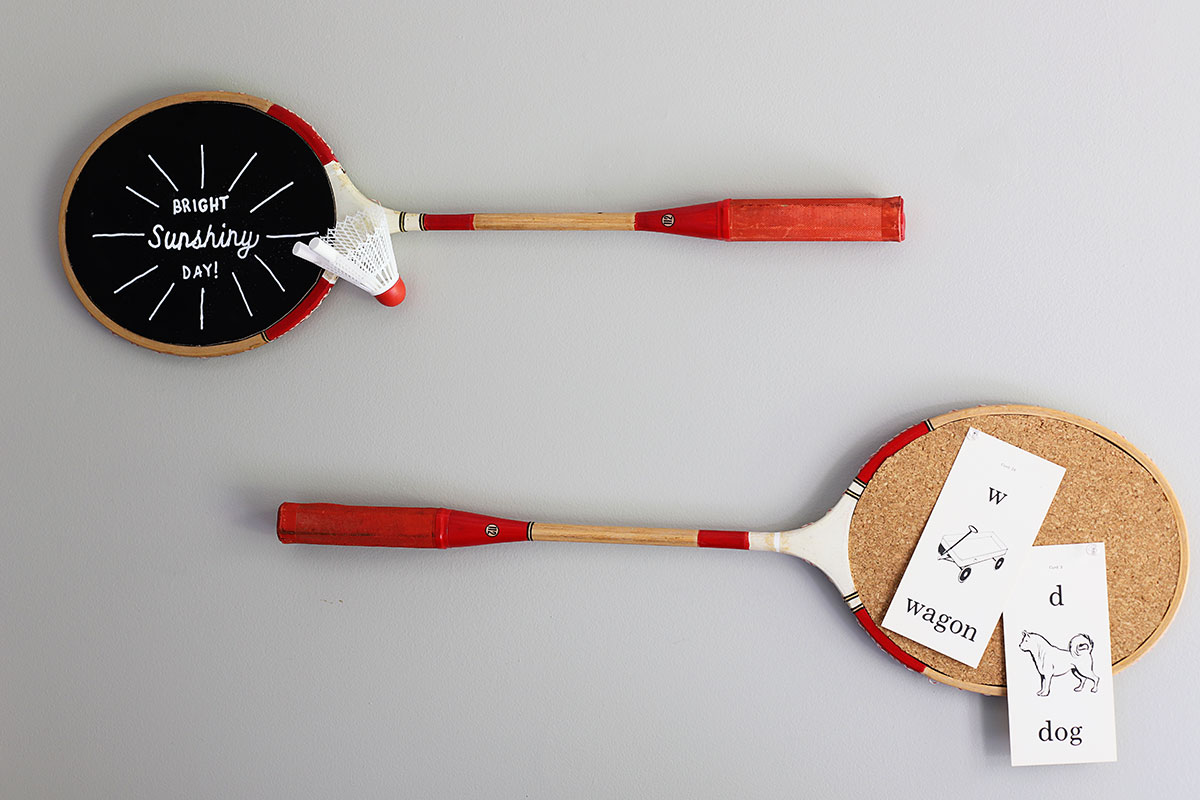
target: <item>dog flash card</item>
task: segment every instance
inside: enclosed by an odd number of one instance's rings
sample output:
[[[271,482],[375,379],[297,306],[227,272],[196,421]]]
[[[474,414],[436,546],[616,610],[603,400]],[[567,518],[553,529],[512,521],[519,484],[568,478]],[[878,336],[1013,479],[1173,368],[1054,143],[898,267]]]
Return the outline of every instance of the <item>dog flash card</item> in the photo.
[[[1107,586],[1104,543],[1034,546],[1021,575],[1019,586],[1011,595],[1003,616],[1011,753],[1013,766],[1116,761],[1116,745]]]
[[[1027,555],[1063,478],[1064,468],[971,427],[965,437],[882,623],[883,627],[914,640],[967,665],[977,667]]]

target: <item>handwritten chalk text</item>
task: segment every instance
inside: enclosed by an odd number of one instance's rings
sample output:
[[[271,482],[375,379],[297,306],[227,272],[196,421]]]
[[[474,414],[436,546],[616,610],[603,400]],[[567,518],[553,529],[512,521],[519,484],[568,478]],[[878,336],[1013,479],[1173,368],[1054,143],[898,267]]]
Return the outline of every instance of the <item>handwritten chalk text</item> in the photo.
[[[181,213],[202,213],[226,210],[229,194],[225,195],[195,198],[175,198],[172,202],[173,214],[177,215]]]
[[[182,277],[184,280],[204,278],[214,278],[218,277],[218,262],[215,261],[210,263],[198,264],[193,266],[185,265],[181,265]]]
[[[237,248],[237,257],[244,260],[260,240],[260,236],[252,231],[241,231],[227,228],[223,222],[217,230],[210,223],[206,229],[198,229],[194,231],[170,231],[159,223],[153,227],[147,241],[148,246],[153,249],[180,250],[188,249],[197,250]]]

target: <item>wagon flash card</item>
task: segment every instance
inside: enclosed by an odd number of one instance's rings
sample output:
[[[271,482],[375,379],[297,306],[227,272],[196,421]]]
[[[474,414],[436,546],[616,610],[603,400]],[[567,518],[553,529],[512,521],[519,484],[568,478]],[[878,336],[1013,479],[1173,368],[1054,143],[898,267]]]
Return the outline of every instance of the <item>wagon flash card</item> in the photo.
[[[1064,468],[971,427],[964,440],[884,618],[883,626],[974,668],[980,660],[1065,472]]]
[[[1116,761],[1116,746],[1105,554],[1104,543],[1035,546],[1004,611],[1004,643],[1012,762],[1013,766]]]

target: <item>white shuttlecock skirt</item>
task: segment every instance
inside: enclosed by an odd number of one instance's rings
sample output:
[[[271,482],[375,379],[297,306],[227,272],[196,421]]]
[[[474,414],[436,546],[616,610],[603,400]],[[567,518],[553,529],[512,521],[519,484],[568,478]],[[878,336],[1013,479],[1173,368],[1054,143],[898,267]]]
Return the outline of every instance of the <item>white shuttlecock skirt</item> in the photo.
[[[371,205],[343,218],[322,237],[314,237],[308,244],[297,243],[292,250],[295,255],[323,267],[328,271],[375,296],[381,303],[391,306],[399,304],[404,298],[405,290],[399,274],[391,239],[386,212],[381,206]]]

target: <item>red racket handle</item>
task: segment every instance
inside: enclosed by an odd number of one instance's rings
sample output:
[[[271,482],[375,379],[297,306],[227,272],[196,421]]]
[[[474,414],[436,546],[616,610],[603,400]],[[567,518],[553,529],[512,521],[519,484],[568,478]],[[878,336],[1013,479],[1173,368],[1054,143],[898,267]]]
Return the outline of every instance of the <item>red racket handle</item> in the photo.
[[[277,533],[280,542],[289,543],[393,547],[443,548],[518,541],[560,541],[742,549],[749,549],[749,533],[741,531],[695,530],[545,524],[519,521],[440,508],[370,507],[330,504],[283,503],[278,510]]]
[[[282,503],[278,511],[277,534],[280,541],[287,543],[426,548],[442,548],[528,540],[530,523],[440,508],[366,507],[319,503],[315,504]]]
[[[825,199],[729,199],[713,203],[635,214],[635,229],[736,241],[900,241],[904,239],[905,225],[902,197],[887,198]]]

